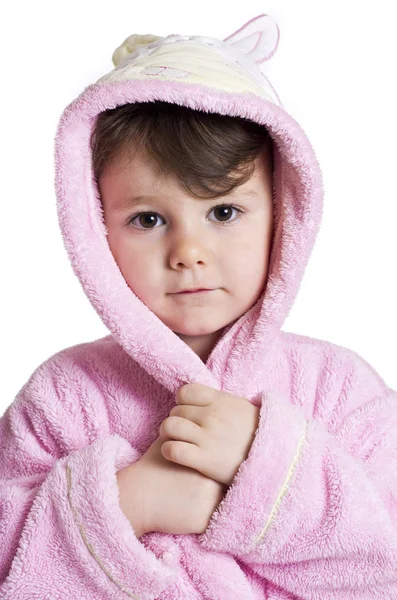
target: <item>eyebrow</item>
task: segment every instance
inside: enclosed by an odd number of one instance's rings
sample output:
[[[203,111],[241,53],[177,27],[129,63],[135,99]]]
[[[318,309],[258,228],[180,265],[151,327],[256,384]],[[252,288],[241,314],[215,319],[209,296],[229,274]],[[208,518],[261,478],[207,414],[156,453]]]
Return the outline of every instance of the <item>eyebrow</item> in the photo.
[[[146,202],[144,201],[156,200],[161,197],[161,194],[156,194],[150,195],[131,196],[127,198],[122,202],[114,204],[112,208],[121,209],[130,209],[137,205]],[[228,194],[228,196],[236,198],[239,197],[258,197],[259,193],[257,190],[251,189],[244,191],[237,188]],[[208,201],[214,201],[218,199],[216,198],[204,199],[194,198],[199,201],[205,200]]]

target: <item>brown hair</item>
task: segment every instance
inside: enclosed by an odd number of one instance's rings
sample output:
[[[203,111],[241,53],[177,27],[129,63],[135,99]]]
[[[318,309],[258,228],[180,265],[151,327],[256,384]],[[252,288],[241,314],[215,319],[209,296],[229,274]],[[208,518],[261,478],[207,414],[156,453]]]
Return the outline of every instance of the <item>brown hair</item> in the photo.
[[[256,159],[262,150],[267,150],[271,166],[273,172],[273,141],[266,127],[244,118],[205,112],[162,101],[127,104],[104,111],[98,115],[90,140],[94,175],[98,183],[101,174],[121,156],[126,156],[127,161],[131,160],[134,151],[145,150],[158,164],[160,172],[175,177],[186,191],[195,197],[210,199],[227,194],[248,181],[254,173]]]

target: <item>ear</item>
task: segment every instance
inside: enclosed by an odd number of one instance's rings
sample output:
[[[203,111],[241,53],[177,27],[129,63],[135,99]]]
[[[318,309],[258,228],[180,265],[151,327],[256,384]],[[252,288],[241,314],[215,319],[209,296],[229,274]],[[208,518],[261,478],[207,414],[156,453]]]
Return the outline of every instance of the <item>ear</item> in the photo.
[[[259,64],[271,58],[276,51],[278,46],[280,35],[280,31],[277,24],[273,18],[266,14],[262,14],[249,21],[241,28],[223,40],[240,52],[248,57],[253,61]]]

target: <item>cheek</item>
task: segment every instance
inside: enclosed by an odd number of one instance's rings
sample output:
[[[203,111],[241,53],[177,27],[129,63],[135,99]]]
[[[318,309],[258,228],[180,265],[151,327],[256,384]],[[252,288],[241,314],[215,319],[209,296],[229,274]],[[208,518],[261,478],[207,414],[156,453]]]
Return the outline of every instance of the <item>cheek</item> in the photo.
[[[153,253],[144,251],[140,248],[134,248],[132,244],[126,242],[119,236],[109,240],[109,246],[124,278],[132,290],[140,297],[148,290],[156,285],[156,273],[158,273],[158,267],[153,255]]]
[[[160,282],[158,265],[151,255],[141,254],[136,254],[133,256],[129,256],[127,260],[124,263],[124,272],[131,286],[140,291],[141,296],[149,296],[154,297],[156,296],[155,291],[159,291]]]
[[[267,258],[266,255],[266,243],[262,236],[257,239],[254,237],[242,241],[240,240],[231,246],[225,258],[229,266],[229,269],[232,273],[234,271],[242,276],[254,273],[262,270]]]
[[[227,271],[229,281],[233,281],[234,290],[240,290],[241,295],[255,296],[260,293],[266,280],[268,269],[268,244],[262,236],[260,239],[254,239],[242,244],[236,244],[231,250],[227,258]]]

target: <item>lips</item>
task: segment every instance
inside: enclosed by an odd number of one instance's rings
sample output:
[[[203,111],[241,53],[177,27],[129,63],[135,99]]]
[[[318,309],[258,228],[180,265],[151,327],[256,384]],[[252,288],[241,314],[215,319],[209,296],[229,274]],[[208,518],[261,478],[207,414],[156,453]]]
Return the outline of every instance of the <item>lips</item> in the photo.
[[[199,288],[201,289],[189,290],[183,290],[176,293],[193,293],[202,292],[211,291],[210,289],[204,288]]]

